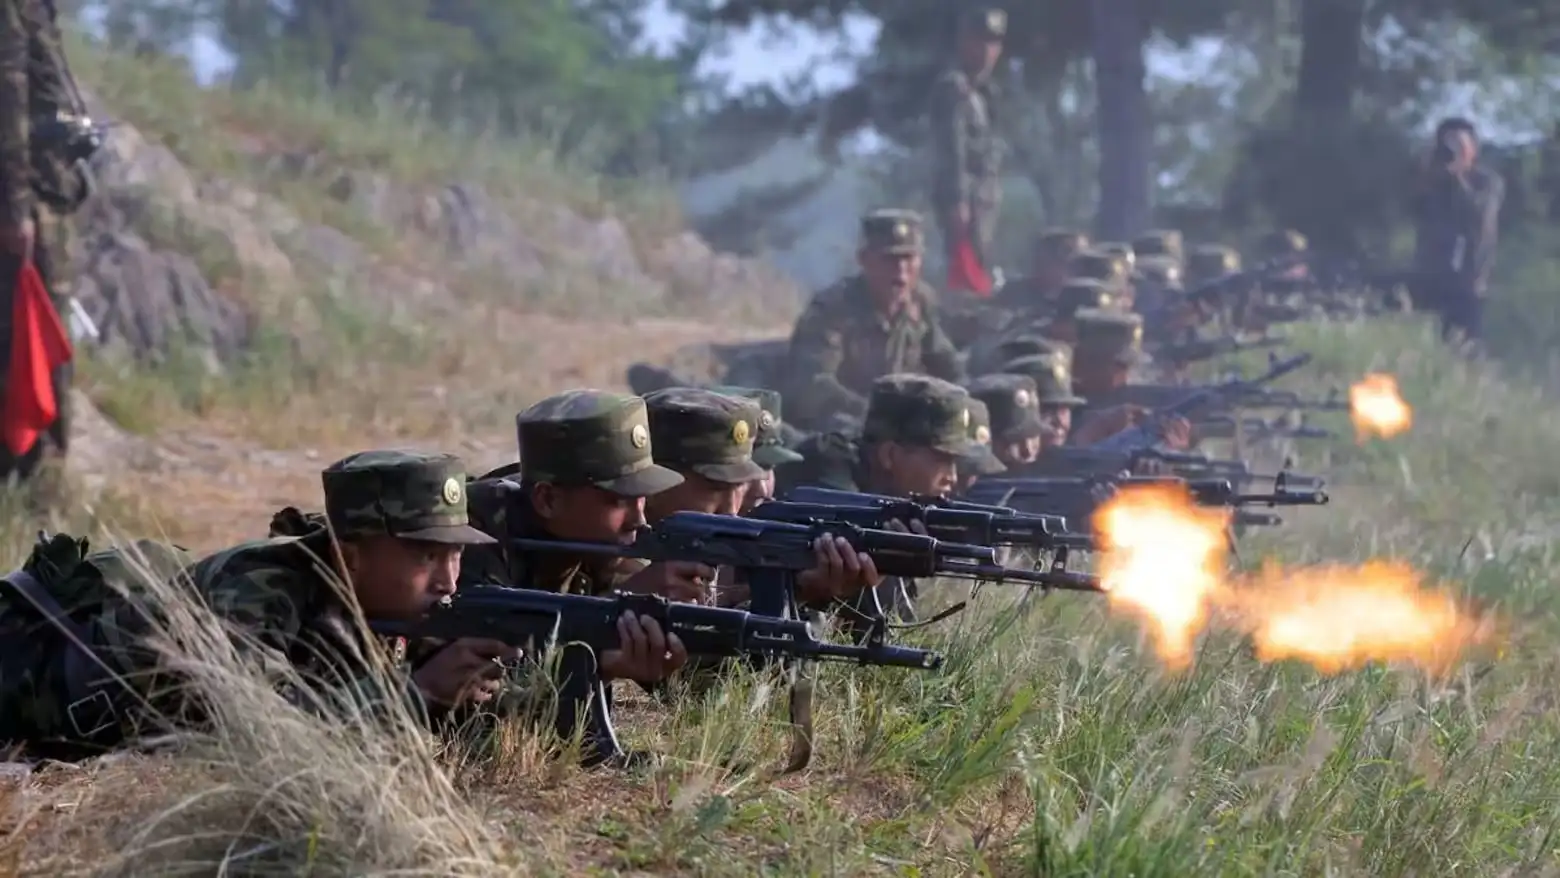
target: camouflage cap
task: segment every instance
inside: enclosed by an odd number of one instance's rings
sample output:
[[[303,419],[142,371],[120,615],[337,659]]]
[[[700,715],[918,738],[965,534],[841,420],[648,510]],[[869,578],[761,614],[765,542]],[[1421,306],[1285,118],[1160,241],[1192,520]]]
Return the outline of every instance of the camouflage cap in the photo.
[[[1070,258],[1068,268],[1070,276],[1074,279],[1089,279],[1098,281],[1113,289],[1119,287],[1129,280],[1130,270],[1124,259],[1118,254],[1096,248],[1079,252]]]
[[[516,417],[522,479],[571,486],[593,485],[628,497],[651,496],[682,483],[682,476],[654,463],[646,405],[641,397],[589,389],[566,392],[541,400]]]
[[[1305,254],[1308,250],[1308,240],[1306,236],[1295,230],[1288,229],[1284,230],[1276,230],[1264,235],[1259,245],[1259,251],[1268,258]]]
[[[767,389],[732,386],[715,386],[711,390],[730,396],[751,399],[761,407],[752,456],[755,463],[768,470],[784,464],[801,462],[805,457],[786,446],[784,439],[785,428],[782,419],[782,395],[777,391]]]
[[[970,417],[967,404],[970,397],[962,387],[934,377],[919,374],[895,373],[878,378],[872,385],[862,432],[863,442],[892,441],[907,445],[927,447],[953,455],[963,454],[967,448]]]
[[[1143,320],[1138,314],[1104,310],[1080,312],[1076,317],[1078,342],[1076,350],[1078,357],[1110,357],[1124,365],[1137,365],[1147,360],[1141,348],[1143,333]]]
[[[1125,265],[1129,274],[1135,267],[1136,254],[1132,246],[1124,242],[1098,242],[1093,249],[1118,256]]]
[[[680,471],[690,471],[718,482],[740,484],[764,477],[766,471],[753,460],[754,443],[763,411],[756,401],[698,388],[676,387],[661,390],[645,396],[655,463]]]
[[[1183,286],[1183,275],[1180,263],[1169,256],[1150,256],[1140,258],[1137,262],[1137,273],[1143,280],[1168,290],[1180,290]]]
[[[357,453],[328,466],[322,474],[327,519],[338,538],[379,535],[458,545],[492,544],[496,540],[469,525],[466,492],[466,471],[461,459],[452,455],[389,450],[374,450]]]
[[[1213,244],[1199,246],[1192,251],[1186,262],[1186,273],[1191,277],[1198,279],[1208,279],[1220,277],[1241,271],[1241,261],[1239,253],[1228,246]]]
[[[988,39],[1000,40],[1006,37],[1008,26],[1008,15],[1003,9],[987,7],[978,7],[967,10],[961,18],[960,28],[963,33],[974,35]]]
[[[1078,407],[1086,404],[1086,400],[1074,394],[1071,364],[1054,356],[1034,355],[1011,360],[1003,366],[1002,372],[1027,378],[1035,387],[1037,405],[1048,407]]]
[[[1042,231],[1036,239],[1036,248],[1047,255],[1053,257],[1069,258],[1078,252],[1090,247],[1090,238],[1086,233],[1073,229],[1052,228]]]
[[[1110,287],[1098,280],[1086,278],[1077,278],[1067,282],[1058,292],[1057,313],[1059,317],[1070,318],[1081,310],[1096,309],[1109,309],[1116,306],[1116,299]]]
[[[1020,441],[1039,436],[1046,431],[1039,410],[1039,395],[1035,380],[1024,374],[999,373],[979,377],[968,385],[970,395],[987,409],[992,433],[1003,441]]]
[[[1169,257],[1178,262],[1184,258],[1184,237],[1179,230],[1168,229],[1164,230],[1151,230],[1143,233],[1133,240],[1132,248],[1140,262],[1144,257]]]
[[[1056,358],[1067,364],[1071,363],[1073,355],[1072,347],[1065,342],[1040,335],[1026,334],[1006,340],[996,346],[994,353],[996,362],[1009,362],[1019,358],[1038,355]]]
[[[922,250],[924,242],[923,221],[920,215],[914,211],[899,209],[879,209],[862,216],[860,226],[862,248],[891,253],[917,253]]]
[[[967,435],[970,444],[959,457],[960,472],[981,476],[1005,472],[1007,468],[996,456],[991,446],[993,434],[990,412],[986,404],[978,399],[971,397],[966,402],[970,417]]]

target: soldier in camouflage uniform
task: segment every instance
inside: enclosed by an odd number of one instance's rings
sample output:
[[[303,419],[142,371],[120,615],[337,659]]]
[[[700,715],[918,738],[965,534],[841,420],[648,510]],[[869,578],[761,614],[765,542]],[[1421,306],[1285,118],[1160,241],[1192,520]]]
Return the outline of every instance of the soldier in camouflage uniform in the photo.
[[[994,455],[1005,467],[1017,467],[1034,462],[1041,450],[1043,438],[1049,431],[1047,424],[1043,421],[1035,381],[1026,375],[997,373],[976,378],[968,387],[972,396],[987,411]]]
[[[0,29],[0,120],[0,217],[0,344],[0,370],[9,369],[15,281],[23,264],[29,259],[36,267],[63,321],[68,314],[70,282],[64,219],[79,208],[90,192],[84,165],[71,157],[66,141],[57,129],[62,118],[85,118],[64,54],[53,2],[49,0],[4,0]],[[60,457],[67,452],[71,421],[70,390],[73,366],[67,362],[53,375],[58,417],[42,439],[18,459],[0,444],[0,479],[14,472],[25,477],[35,469],[45,450],[44,439]]]
[[[1133,284],[1136,294],[1134,305],[1136,311],[1145,315],[1160,314],[1179,302],[1184,292],[1181,264],[1168,256],[1144,256],[1137,260]]]
[[[1167,258],[1179,265],[1184,264],[1184,238],[1180,230],[1164,229],[1144,232],[1132,241],[1132,249],[1137,260],[1148,258]]]
[[[989,271],[993,264],[992,244],[1000,200],[1001,145],[995,119],[993,71],[1000,57],[1008,23],[1005,11],[978,7],[964,14],[959,29],[957,66],[943,74],[934,87],[930,115],[935,154],[932,201],[945,245],[951,258],[955,242],[962,238],[970,240],[982,265]]]
[[[993,438],[991,414],[986,404],[972,395],[967,404],[970,417],[970,424],[967,432],[970,446],[958,459],[958,492],[964,493],[982,476],[996,475],[1005,472],[1007,468],[1003,461],[998,458],[993,447]]]
[[[400,693],[381,693],[366,654],[379,644],[366,642],[352,621],[357,613],[374,620],[414,620],[455,591],[463,549],[494,541],[468,525],[463,466],[455,456],[371,450],[340,460],[323,471],[326,524],[301,537],[275,538],[242,544],[202,559],[177,577],[201,602],[243,633],[233,643],[242,654],[269,669],[288,699],[301,706],[358,704],[381,697],[404,698],[432,721],[455,709],[491,700],[500,688],[500,660],[518,656],[517,650],[498,642],[465,638],[420,651],[421,661],[405,670]],[[36,551],[21,581],[0,603],[6,644],[33,647],[0,658],[0,712],[8,739],[111,747],[164,724],[200,722],[201,709],[178,694],[183,690],[150,642],[164,633],[157,601],[138,588],[133,599],[111,592],[95,607],[78,607],[74,594],[106,555],[87,556],[85,567],[66,537]],[[27,595],[25,582],[70,609],[72,632],[96,657],[84,659],[31,608],[48,604]],[[404,641],[394,655],[405,656]]]
[[[1061,288],[1069,278],[1068,263],[1073,256],[1089,246],[1089,237],[1080,230],[1052,229],[1043,232],[1037,237],[1034,247],[1030,274],[1007,282],[989,303],[994,308],[1025,311],[1052,306]]]
[[[1228,246],[1216,244],[1196,246],[1187,259],[1185,269],[1185,281],[1190,288],[1216,280],[1242,271],[1242,262],[1239,253]]]
[[[646,404],[640,397],[588,389],[570,391],[541,400],[516,416],[520,462],[488,473],[471,485],[473,523],[500,542],[468,554],[462,584],[497,584],[567,593],[604,594],[616,591],[659,594],[673,601],[707,601],[716,571],[705,565],[680,562],[657,563],[634,571],[615,558],[562,553],[510,550],[505,541],[522,538],[630,544],[645,523],[645,499],[682,483],[682,476],[654,462]],[[634,651],[604,653],[598,666],[604,679],[625,678],[648,684],[659,682],[687,661],[685,651],[673,649],[656,622],[627,614],[619,633]]]
[[[1132,298],[1131,279],[1131,268],[1121,254],[1098,249],[1079,252],[1069,261],[1069,272],[1072,279],[1086,279],[1100,282],[1116,299],[1115,306],[1130,311]]]
[[[655,462],[681,475],[682,483],[646,499],[646,517],[652,525],[676,511],[731,515],[739,513],[747,487],[767,474],[752,458],[763,410],[756,401],[693,388],[670,388],[645,397]],[[818,566],[797,576],[797,597],[804,603],[818,603],[853,594],[881,580],[870,557],[854,552],[846,539],[825,537],[815,543]],[[717,603],[731,607],[746,602],[745,589],[737,585],[716,596]]]
[[[774,497],[776,466],[803,462],[803,456],[788,446],[787,433],[792,432],[782,420],[783,398],[779,392],[768,389],[723,385],[710,388],[717,393],[754,400],[761,408],[751,459],[765,472],[762,477],[750,483],[743,498],[741,512],[745,513],[757,505]],[[802,436],[796,435],[794,441],[801,441]]]
[[[1124,242],[1100,242],[1096,243],[1092,249],[1117,256],[1125,266],[1129,279],[1136,268],[1136,253],[1131,244]]]
[[[817,294],[798,320],[791,337],[787,375],[798,384],[794,389],[784,388],[797,424],[805,429],[823,429],[832,415],[860,418],[867,407],[866,396],[876,378],[895,372],[922,372],[955,382],[964,378],[957,351],[942,330],[934,304],[934,293],[919,279],[923,241],[920,218],[911,211],[880,210],[866,215],[861,222],[860,272]]]
[[[1133,380],[1135,371],[1150,360],[1142,350],[1143,324],[1139,315],[1104,311],[1079,314],[1079,342],[1075,353],[1073,387],[1076,393],[1089,401],[1074,415],[1077,424],[1072,437],[1074,444],[1087,445],[1131,427],[1149,413],[1141,407],[1119,403],[1115,393]],[[1174,418],[1167,426],[1165,444],[1177,448],[1190,447],[1190,424],[1181,418]]]
[[[1264,283],[1279,281],[1281,286],[1285,283],[1298,284],[1305,282],[1310,276],[1308,264],[1309,245],[1306,236],[1292,229],[1271,231],[1260,240],[1258,252],[1262,261],[1274,264],[1274,270],[1265,274]]]

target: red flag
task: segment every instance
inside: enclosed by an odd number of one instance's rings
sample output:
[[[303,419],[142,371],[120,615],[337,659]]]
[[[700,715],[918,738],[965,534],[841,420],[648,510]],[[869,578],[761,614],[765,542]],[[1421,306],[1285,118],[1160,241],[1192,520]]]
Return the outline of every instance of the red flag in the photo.
[[[982,298],[988,297],[992,294],[993,281],[981,262],[969,237],[968,231],[958,233],[950,248],[947,288],[951,291],[959,291],[968,292]]]
[[[6,447],[18,457],[30,451],[40,435],[52,425],[58,416],[58,404],[53,387],[53,371],[71,360],[72,354],[69,339],[36,266],[29,260],[23,264],[16,281],[12,319],[11,355],[4,393],[4,408],[0,418],[0,427]]]

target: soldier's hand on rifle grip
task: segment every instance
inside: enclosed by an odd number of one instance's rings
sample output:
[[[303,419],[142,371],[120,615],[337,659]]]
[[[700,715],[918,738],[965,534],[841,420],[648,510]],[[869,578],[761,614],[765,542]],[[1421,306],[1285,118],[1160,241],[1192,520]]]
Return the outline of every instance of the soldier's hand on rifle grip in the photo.
[[[708,604],[717,571],[706,565],[693,562],[669,561],[652,564],[623,582],[621,590],[638,594],[656,594],[675,602]]]
[[[413,674],[413,683],[427,701],[453,708],[468,701],[484,704],[496,695],[502,684],[503,662],[519,659],[521,650],[498,641],[479,638],[464,638],[453,641],[437,652]]]
[[[885,529],[899,533],[911,533],[920,536],[929,536],[924,522],[917,519],[910,519],[908,523],[899,519],[894,519],[888,522]]]
[[[850,597],[867,588],[877,587],[882,578],[869,554],[854,552],[848,540],[826,533],[813,544],[819,562],[815,568],[802,572],[797,578],[798,595],[806,604]]]
[[[617,623],[620,648],[603,651],[599,657],[599,670],[603,679],[628,679],[643,683],[656,683],[664,680],[687,663],[688,656],[685,646],[677,635],[664,632],[656,619],[637,615],[631,611],[623,613]]]
[[[1187,451],[1191,449],[1192,443],[1192,425],[1186,418],[1178,416],[1172,416],[1165,419],[1163,426],[1163,443],[1174,451]]]

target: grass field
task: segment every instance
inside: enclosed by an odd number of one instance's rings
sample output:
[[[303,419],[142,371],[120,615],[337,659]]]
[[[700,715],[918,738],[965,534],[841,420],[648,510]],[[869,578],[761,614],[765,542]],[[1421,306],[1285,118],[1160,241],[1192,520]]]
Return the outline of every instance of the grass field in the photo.
[[[819,683],[817,759],[803,774],[776,777],[787,746],[780,691],[753,677],[673,708],[630,696],[619,722],[629,741],[664,755],[641,773],[582,772],[545,754],[550,742],[514,729],[480,757],[441,749],[402,715],[377,725],[349,715],[327,723],[290,709],[243,667],[210,621],[192,612],[172,632],[200,661],[189,669],[197,686],[223,704],[215,734],[188,741],[177,756],[125,757],[85,767],[47,766],[26,781],[0,783],[0,875],[958,875],[1131,876],[1246,875],[1527,876],[1560,873],[1560,722],[1555,535],[1560,525],[1560,478],[1551,460],[1560,417],[1542,388],[1547,371],[1465,363],[1441,349],[1418,321],[1298,327],[1295,344],[1318,357],[1297,387],[1345,386],[1370,370],[1396,375],[1417,418],[1406,437],[1356,444],[1339,420],[1340,440],[1301,448],[1296,468],[1329,476],[1334,504],[1287,514],[1287,525],[1243,544],[1244,564],[1401,559],[1498,613],[1501,638],[1445,675],[1377,665],[1329,676],[1296,662],[1260,664],[1235,636],[1203,639],[1189,672],[1171,673],[1154,658],[1137,626],[1088,596],[1054,595],[1023,616],[1000,588],[982,589],[972,610],[906,640],[946,651],[947,667],[936,675],[827,667]],[[97,371],[87,385],[94,395],[143,416],[139,431],[155,438],[172,425],[292,447],[360,446],[389,437],[456,448],[471,433],[499,431],[520,402],[561,382],[596,383],[653,337],[547,318],[541,305],[476,299],[458,326],[410,327],[345,303],[319,361],[257,360],[253,379],[215,381],[153,370]],[[174,144],[185,161],[216,175],[252,172],[220,147],[234,130],[258,124],[351,161],[382,162],[410,178],[439,179],[468,154],[417,130],[390,151],[376,132],[399,131],[392,116],[373,129],[327,105],[263,94],[238,99],[197,94],[156,68],[96,57],[82,74],[134,123]],[[192,476],[119,482],[91,505],[9,496],[0,543],[9,559],[21,558],[40,525],[110,538],[157,533],[184,508],[208,517],[210,484]],[[537,158],[483,145],[474,167],[497,178],[615,201],[607,189],[556,183],[564,173]],[[233,460],[309,499],[321,459],[296,458],[285,466]],[[1529,351],[1547,342],[1542,325],[1530,323]],[[1518,304],[1548,301],[1536,280]],[[1516,326],[1522,309],[1506,308],[1497,319]],[[249,535],[231,528],[203,534],[233,540]],[[303,206],[311,195],[277,187]]]

